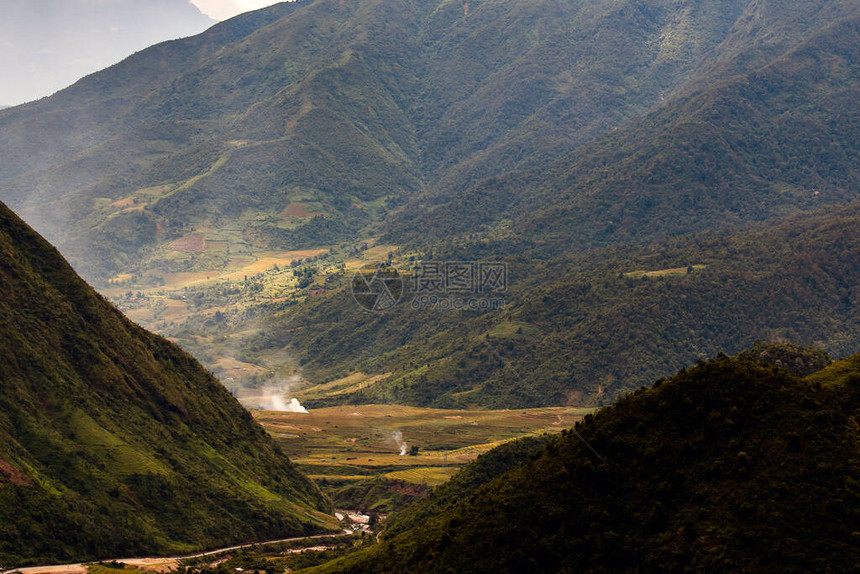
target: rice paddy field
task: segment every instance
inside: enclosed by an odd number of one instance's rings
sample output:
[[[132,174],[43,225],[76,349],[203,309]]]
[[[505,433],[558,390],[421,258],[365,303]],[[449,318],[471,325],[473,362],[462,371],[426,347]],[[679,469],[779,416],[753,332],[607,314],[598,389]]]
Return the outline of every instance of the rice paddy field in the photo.
[[[305,413],[255,411],[254,416],[298,465],[312,477],[343,482],[365,480],[379,477],[424,486],[435,486],[446,481],[464,465],[491,449],[505,442],[533,434],[554,433],[570,427],[592,410],[587,408],[555,407],[521,410],[444,410],[392,405],[363,405],[324,408]]]
[[[278,349],[264,349],[251,355],[241,352],[260,329],[259,317],[271,313],[274,306],[284,306],[326,293],[329,277],[354,272],[355,268],[389,258],[399,247],[381,243],[370,237],[353,244],[291,251],[262,250],[242,234],[241,226],[216,228],[207,223],[199,226],[194,232],[164,243],[133,272],[116,275],[101,286],[100,291],[131,319],[147,329],[167,337],[191,353],[238,397],[241,391],[259,388],[267,380],[293,377],[298,367],[292,357]],[[303,390],[299,400],[333,396],[368,386],[385,378],[385,374],[373,376],[358,374]],[[319,210],[313,202],[293,203],[285,212],[285,217],[300,218]],[[121,206],[134,206],[139,199],[130,196],[120,201]]]

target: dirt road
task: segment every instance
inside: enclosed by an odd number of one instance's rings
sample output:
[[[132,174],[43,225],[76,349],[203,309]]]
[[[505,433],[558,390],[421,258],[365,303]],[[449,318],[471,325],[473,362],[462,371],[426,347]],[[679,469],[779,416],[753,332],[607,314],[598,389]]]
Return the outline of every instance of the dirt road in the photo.
[[[165,557],[129,558],[109,559],[102,561],[107,562],[118,562],[144,570],[163,572],[171,569],[184,559],[195,558],[220,554],[258,545],[271,545],[285,542],[331,538],[344,535],[339,533],[290,538],[232,546],[184,556]],[[81,563],[76,564],[52,565],[18,568],[7,570],[0,570],[0,574],[86,574],[88,565]]]

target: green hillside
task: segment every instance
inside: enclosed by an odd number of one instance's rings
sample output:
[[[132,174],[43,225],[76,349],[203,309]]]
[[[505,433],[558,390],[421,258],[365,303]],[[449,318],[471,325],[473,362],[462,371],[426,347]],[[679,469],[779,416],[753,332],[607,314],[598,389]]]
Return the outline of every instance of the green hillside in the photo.
[[[53,248],[0,203],[0,424],[0,565],[9,566],[195,550],[228,543],[323,531],[337,525],[328,515],[330,504],[309,479],[302,475],[235,399],[191,357],[165,340],[133,324],[82,281]]]
[[[710,82],[723,76],[713,70],[720,57],[753,58],[764,42],[785,48],[850,12],[852,3],[808,1],[808,6],[828,5],[826,10],[761,16],[763,30],[738,35],[757,4],[742,0],[659,2],[486,0],[470,3],[308,0],[278,5],[225,22],[196,37],[163,44],[144,51],[45,100],[0,113],[0,197],[41,231],[92,281],[147,267],[153,248],[194,231],[228,240],[233,254],[258,246],[292,250],[360,239],[407,202],[419,212],[488,179],[516,170],[545,169],[547,164],[653,110],[694,81]],[[539,179],[525,183],[528,189],[544,186]]]
[[[550,435],[540,435],[520,439],[497,446],[488,452],[479,456],[476,462],[466,466],[445,483],[434,489],[428,496],[396,513],[385,522],[383,535],[386,539],[421,525],[425,521],[437,515],[459,501],[466,498],[485,484],[522,464],[531,456],[543,449],[550,440]]]
[[[370,548],[311,571],[316,572],[661,572],[714,571],[772,572],[851,571],[860,557],[858,498],[858,445],[856,429],[860,356],[853,356],[803,380],[783,370],[742,359],[717,358],[626,397],[553,440],[535,456],[410,529]]]
[[[856,419],[860,396],[860,5],[855,0],[471,0],[298,0],[241,15],[194,37],[156,45],[43,100],[0,111],[0,195],[28,224],[0,205],[0,567],[191,551],[215,546],[337,529],[331,503],[212,375],[158,332],[183,345],[244,399],[287,390],[309,408],[379,403],[461,409],[563,406],[604,407],[561,436],[512,442],[490,452],[418,503],[391,518],[381,535],[361,537],[365,549],[319,568],[318,572],[842,572],[860,564],[860,474]],[[486,304],[470,310],[435,308],[418,288],[434,265],[505,267],[505,282],[451,288],[441,296]],[[379,496],[372,480],[354,484],[347,465],[325,471],[342,501]],[[403,281],[402,297],[389,308],[366,310],[380,284],[401,294],[392,267]],[[75,269],[137,323],[95,293],[30,225],[55,244]],[[280,421],[279,441],[305,432]],[[389,266],[383,277],[367,278],[379,259]]]
[[[510,285],[503,308],[497,311],[418,310],[412,307],[413,292],[407,291],[399,305],[384,313],[369,313],[357,306],[346,287],[274,311],[248,347],[247,359],[286,345],[302,364],[305,377],[316,382],[335,380],[354,372],[388,375],[371,386],[310,401],[311,405],[363,402],[390,402],[441,407],[483,406],[501,408],[562,404],[601,405],[654,379],[672,374],[684,365],[719,352],[737,353],[760,340],[816,344],[837,358],[855,353],[860,346],[860,308],[857,293],[860,253],[860,206],[854,203],[802,214],[730,234],[703,234],[637,247],[603,249],[541,261],[528,257],[510,258]],[[404,273],[410,273],[409,262],[403,262]],[[342,284],[352,277],[345,273]]]
[[[0,112],[0,195],[59,246],[85,276],[107,289],[144,323],[178,339],[213,368],[259,368],[324,384],[358,372],[389,376],[358,392],[313,399],[316,405],[350,401],[442,406],[598,405],[701,357],[744,349],[756,340],[816,343],[837,358],[858,352],[856,236],[858,184],[860,12],[857,2],[809,0],[789,4],[743,0],[699,0],[684,2],[482,0],[470,3],[310,0],[281,4],[219,24],[200,36],[152,47],[43,101]],[[406,304],[380,315],[362,312],[345,289],[366,244],[390,246],[392,261],[403,271],[420,261],[502,261],[510,267],[510,288],[499,313],[415,311]]]
[[[543,257],[567,252],[572,248],[649,241],[707,229],[722,229],[750,221],[760,221],[798,211],[857,199],[860,128],[855,102],[860,93],[860,13],[838,21],[805,37],[799,36],[788,50],[756,67],[724,79],[711,75],[698,75],[684,90],[652,113],[582,147],[564,159],[506,177],[491,179],[446,199],[430,213],[419,207],[407,209],[388,228],[386,241],[424,246],[435,240],[470,245],[480,253],[518,253],[526,249]]]

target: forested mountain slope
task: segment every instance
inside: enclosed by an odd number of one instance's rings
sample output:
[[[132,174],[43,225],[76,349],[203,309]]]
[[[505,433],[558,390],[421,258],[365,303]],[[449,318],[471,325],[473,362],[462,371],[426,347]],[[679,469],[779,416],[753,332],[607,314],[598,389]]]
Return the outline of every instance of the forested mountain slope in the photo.
[[[683,572],[693,570],[760,572],[844,571],[853,569],[860,555],[858,500],[858,444],[855,426],[860,388],[860,357],[855,356],[802,379],[783,370],[742,359],[717,358],[626,397],[553,440],[540,453],[405,532],[367,550],[313,570],[317,572],[630,572]]]
[[[702,0],[680,3],[489,0],[465,3],[318,0],[281,4],[225,22],[198,36],[153,47],[46,100],[0,113],[0,197],[49,236],[90,279],[105,278],[140,264],[138,255],[192,230],[241,230],[241,241],[285,249],[324,245],[360,237],[404,203],[412,205],[406,212],[422,219],[428,205],[446,202],[476,185],[489,203],[440,228],[446,234],[451,224],[495,223],[511,201],[524,205],[529,225],[539,226],[546,217],[568,226],[576,201],[558,197],[558,179],[579,169],[560,167],[541,177],[548,163],[683,96],[706,92],[737,73],[752,74],[856,11],[854,3],[810,1],[791,8],[741,0]],[[486,179],[525,169],[529,177],[515,179],[500,198]],[[681,114],[675,105],[651,123],[676,125]],[[617,151],[639,166],[624,170],[635,180],[636,169],[649,169],[620,144]],[[587,154],[590,164],[606,163],[606,142]],[[590,178],[578,176],[575,186],[592,188]],[[789,193],[784,208],[796,208],[797,198]],[[697,131],[689,145],[711,134]],[[317,217],[292,217],[300,211]],[[845,66],[834,60],[833,73]],[[423,223],[410,229],[423,234]],[[580,229],[565,233],[579,238]]]
[[[599,405],[703,357],[741,351],[759,340],[816,344],[838,358],[860,349],[860,234],[860,206],[855,202],[772,221],[762,228],[718,234],[702,234],[636,247],[603,249],[557,257],[543,262],[527,256],[509,258],[509,287],[501,310],[415,309],[409,268],[403,270],[406,288],[401,303],[386,312],[373,314],[356,306],[348,286],[274,313],[249,347],[250,353],[288,345],[302,361],[305,375],[313,381],[334,380],[353,372],[388,374],[386,378],[363,390],[330,398],[336,402],[396,402],[447,407],[479,405],[503,408],[558,404]],[[449,259],[462,260],[454,250]]]
[[[134,325],[81,280],[53,248],[0,203],[0,425],[0,564],[7,567],[29,562],[55,562],[193,550],[229,543],[320,531],[337,525],[329,515],[331,505],[309,479],[300,473],[236,400],[191,357],[169,342]]]
[[[834,22],[761,66],[727,78],[700,76],[684,91],[647,116],[586,145],[564,159],[537,169],[490,180],[455,195],[429,213],[421,209],[407,209],[389,228],[388,240],[425,245],[432,240],[476,244],[474,251],[501,253],[531,251],[546,257],[589,246],[646,241],[707,229],[725,228],[745,222],[758,221],[824,205],[855,200],[860,182],[860,117],[853,103],[860,95],[860,17]]]

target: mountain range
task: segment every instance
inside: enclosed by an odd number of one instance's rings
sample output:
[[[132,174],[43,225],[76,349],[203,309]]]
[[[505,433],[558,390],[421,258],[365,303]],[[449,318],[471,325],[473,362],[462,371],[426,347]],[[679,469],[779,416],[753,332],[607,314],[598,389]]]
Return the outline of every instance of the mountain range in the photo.
[[[659,2],[646,6],[633,2],[529,2],[502,0],[465,4],[397,3],[378,0],[344,3],[324,0],[278,5],[225,22],[196,37],[153,47],[44,101],[2,112],[1,197],[61,248],[89,280],[103,279],[129,266],[155,245],[201,228],[239,227],[259,243],[286,249],[329,244],[356,237],[406,203],[409,207],[383,228],[400,240],[432,230],[434,240],[489,226],[497,236],[500,221],[577,245],[603,238],[621,240],[681,232],[772,215],[845,198],[854,177],[853,121],[835,121],[855,91],[856,4],[809,1],[786,7],[751,1]],[[672,207],[683,207],[678,216],[663,220],[664,202],[691,180],[696,181]],[[809,173],[802,166],[826,154],[835,161],[827,174]],[[282,215],[294,203],[319,216],[299,221]],[[801,165],[792,172],[781,163],[788,156]],[[732,165],[714,181],[714,166]],[[744,200],[750,190],[761,197],[751,205]],[[800,121],[807,138],[794,142]]]
[[[837,357],[857,352],[856,223],[860,130],[857,111],[860,9],[855,2],[811,0],[789,4],[744,0],[554,2],[506,0],[460,3],[311,0],[281,4],[218,24],[199,36],[152,47],[43,101],[0,111],[0,196],[60,248],[83,275],[97,285],[167,267],[173,272],[225,268],[234,256],[264,251],[349,249],[371,238],[398,248],[392,261],[403,270],[422,261],[500,261],[509,266],[511,284],[503,312],[425,313],[399,308],[374,316],[353,304],[348,273],[328,269],[313,298],[301,290],[291,299],[245,313],[253,319],[218,337],[266,329],[243,347],[247,359],[288,348],[310,382],[326,383],[358,371],[389,377],[358,393],[340,393],[338,401],[389,401],[442,406],[520,406],[567,403],[600,404],[701,357],[739,351],[759,339],[818,344]],[[227,246],[180,264],[167,246],[191,236]]]
[[[0,196],[45,238],[0,203],[0,560],[3,566],[194,550],[234,542],[337,529],[330,503],[218,381],[181,348],[132,322],[85,283],[46,238],[93,284],[140,306],[148,297],[173,313],[172,336],[189,349],[239,371],[305,381],[296,391],[310,408],[339,404],[390,403],[453,408],[603,407],[571,430],[501,446],[399,515],[357,552],[319,568],[317,572],[527,572],[849,571],[860,555],[856,421],[860,387],[860,113],[860,3],[844,0],[648,0],[477,0],[467,1],[300,0],[241,15],[196,36],[155,45],[48,98],[0,111]],[[463,310],[428,306],[427,282],[443,280],[447,295],[484,302]],[[490,277],[458,273],[492,268]]]

